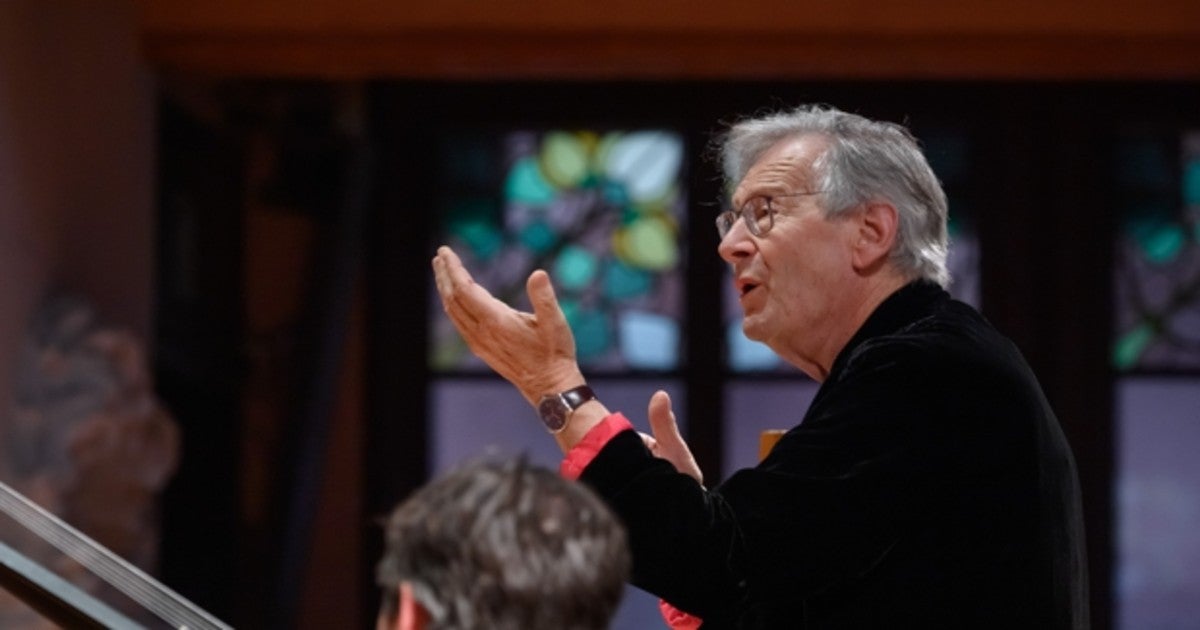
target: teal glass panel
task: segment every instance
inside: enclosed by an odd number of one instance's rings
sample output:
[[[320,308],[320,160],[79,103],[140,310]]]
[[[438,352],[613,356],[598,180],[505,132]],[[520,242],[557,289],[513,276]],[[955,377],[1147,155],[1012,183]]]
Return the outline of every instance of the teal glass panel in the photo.
[[[1146,133],[1138,135],[1126,134],[1117,145],[1114,180],[1118,185],[1119,219],[1115,259],[1115,327],[1111,360],[1119,371],[1174,371],[1200,368],[1200,131],[1173,135]]]
[[[436,243],[454,246],[478,282],[514,308],[529,310],[524,284],[530,273],[538,268],[548,271],[575,337],[580,364],[591,373],[636,370],[669,371],[679,367],[685,258],[683,249],[686,212],[684,147],[681,135],[667,130],[598,131],[549,130],[533,131],[458,133],[442,139],[438,152],[435,198],[437,217]],[[430,301],[432,328],[429,358],[432,369],[443,372],[486,371],[485,366],[469,352],[442,312],[435,294]]]

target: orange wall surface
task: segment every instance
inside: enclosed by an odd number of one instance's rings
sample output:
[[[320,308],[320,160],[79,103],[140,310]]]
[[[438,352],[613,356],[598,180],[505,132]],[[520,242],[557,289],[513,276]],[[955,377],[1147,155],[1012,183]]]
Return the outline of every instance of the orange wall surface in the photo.
[[[130,330],[144,340],[151,330],[153,163],[153,81],[137,53],[133,6],[127,1],[98,2],[85,0],[12,0],[0,3],[0,288],[0,406],[7,414],[13,362],[34,308],[52,290],[70,291],[93,302],[103,323]]]

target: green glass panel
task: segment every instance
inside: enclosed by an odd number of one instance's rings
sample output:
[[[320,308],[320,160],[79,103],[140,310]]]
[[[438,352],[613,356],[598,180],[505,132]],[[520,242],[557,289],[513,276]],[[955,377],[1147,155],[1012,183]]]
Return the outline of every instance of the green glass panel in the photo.
[[[527,224],[520,232],[518,238],[520,243],[537,254],[543,254],[551,250],[558,243],[558,236],[550,226],[541,220]]]
[[[675,266],[679,258],[678,241],[674,228],[661,216],[640,217],[618,231],[615,238],[614,248],[621,261],[633,267],[656,271],[669,269]]]
[[[1193,158],[1185,164],[1182,178],[1183,200],[1186,205],[1200,205],[1200,158]]]
[[[455,237],[467,243],[473,255],[485,260],[491,259],[503,247],[504,237],[497,222],[498,210],[493,200],[470,197],[457,200],[453,203],[446,220],[450,233]]]
[[[542,145],[541,162],[542,171],[547,181],[561,188],[578,187],[589,175],[589,166],[590,142],[584,135],[559,132],[553,132],[546,135]]]
[[[532,157],[527,157],[519,160],[513,165],[505,182],[505,198],[511,202],[518,202],[536,205],[544,205],[553,201],[557,193],[553,186],[543,177],[541,170],[536,159]]]
[[[592,282],[596,275],[598,264],[595,256],[585,249],[577,246],[567,246],[559,255],[554,268],[554,278],[557,284],[568,290],[583,290]]]
[[[619,300],[634,297],[646,293],[652,286],[652,275],[648,272],[630,267],[618,260],[616,260],[606,268],[604,279],[604,293],[607,298],[614,300]]]
[[[1124,335],[1120,336],[1115,344],[1113,361],[1116,367],[1121,370],[1126,370],[1136,365],[1148,345],[1153,341],[1155,334],[1153,328],[1149,324],[1143,323]]]
[[[1178,257],[1187,241],[1187,235],[1179,225],[1152,219],[1145,219],[1133,222],[1130,226],[1131,235],[1137,242],[1144,256],[1152,263],[1161,265],[1171,261]]]
[[[574,317],[568,320],[576,339],[576,352],[581,360],[593,359],[607,352],[612,344],[613,340],[608,320],[604,313],[593,310],[578,309],[574,313]]]

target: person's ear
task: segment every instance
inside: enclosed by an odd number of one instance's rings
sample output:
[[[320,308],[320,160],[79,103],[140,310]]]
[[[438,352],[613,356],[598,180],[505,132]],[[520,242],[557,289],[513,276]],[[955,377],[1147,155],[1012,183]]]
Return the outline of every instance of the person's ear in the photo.
[[[869,202],[855,218],[855,239],[852,262],[856,271],[863,272],[878,268],[888,258],[898,234],[898,210],[889,202]]]
[[[407,581],[402,581],[399,586],[399,599],[396,630],[422,630],[427,627],[430,619],[428,612],[414,597],[411,583]]]

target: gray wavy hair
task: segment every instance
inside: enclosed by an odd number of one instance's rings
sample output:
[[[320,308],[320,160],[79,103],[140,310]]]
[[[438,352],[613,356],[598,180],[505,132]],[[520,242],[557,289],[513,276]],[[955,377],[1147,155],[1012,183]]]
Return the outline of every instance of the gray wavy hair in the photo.
[[[829,141],[828,149],[814,162],[817,189],[823,192],[826,217],[848,212],[871,200],[887,200],[898,211],[898,237],[890,256],[892,264],[912,277],[929,279],[944,287],[950,280],[946,264],[948,244],[947,227],[948,208],[944,191],[910,132],[899,124],[872,120],[827,106],[804,105],[790,111],[779,112],[737,122],[715,141],[729,189],[733,189],[766,151],[781,140],[809,134],[820,135]]]
[[[414,598],[428,611],[432,630],[602,630],[607,627],[622,596],[631,562],[624,528],[607,506],[586,487],[521,459],[499,461],[480,460],[467,463],[424,486],[391,513],[385,528],[386,550],[377,567],[377,582],[383,589],[382,618],[394,620],[397,610],[397,587],[403,580],[411,583]]]

